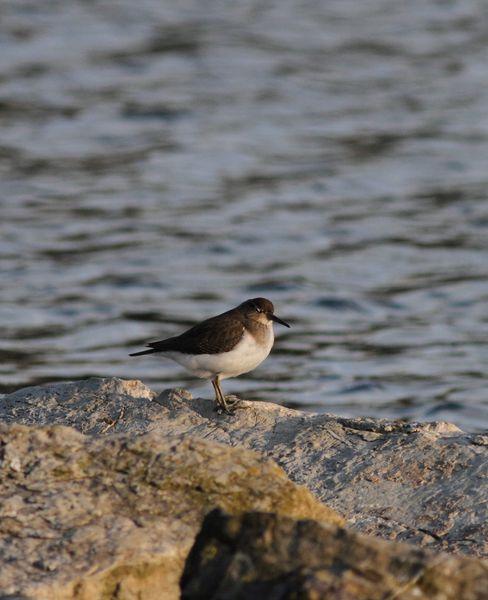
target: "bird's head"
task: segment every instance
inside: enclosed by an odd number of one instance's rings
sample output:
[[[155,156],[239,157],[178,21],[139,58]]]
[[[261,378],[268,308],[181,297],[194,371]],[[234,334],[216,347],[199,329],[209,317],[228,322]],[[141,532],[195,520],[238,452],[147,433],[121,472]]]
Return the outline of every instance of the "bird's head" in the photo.
[[[290,328],[290,325],[275,315],[273,303],[269,300],[265,298],[253,298],[245,301],[238,307],[243,313],[246,318],[266,325],[272,321]]]

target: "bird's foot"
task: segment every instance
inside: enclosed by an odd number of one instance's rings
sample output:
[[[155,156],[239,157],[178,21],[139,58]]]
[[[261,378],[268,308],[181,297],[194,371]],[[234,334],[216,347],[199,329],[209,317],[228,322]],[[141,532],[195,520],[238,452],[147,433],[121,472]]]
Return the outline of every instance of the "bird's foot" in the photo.
[[[223,414],[234,415],[235,410],[247,408],[247,407],[243,405],[241,401],[237,396],[233,395],[229,395],[224,397],[224,402],[216,402],[214,409],[219,415]]]
[[[214,408],[215,412],[219,415],[226,414],[231,416],[235,414],[235,410],[228,407],[224,407],[220,405],[216,405]]]
[[[241,401],[239,397],[233,394],[225,396],[225,402],[228,407],[233,408],[238,408],[241,403]]]

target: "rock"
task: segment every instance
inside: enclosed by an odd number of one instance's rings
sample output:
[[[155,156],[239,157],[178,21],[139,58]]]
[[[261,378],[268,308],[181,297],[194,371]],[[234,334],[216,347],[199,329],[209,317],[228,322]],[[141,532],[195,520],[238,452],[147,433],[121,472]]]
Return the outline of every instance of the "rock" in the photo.
[[[238,516],[224,515],[219,509],[208,515],[187,560],[181,583],[183,600],[254,600],[261,598],[280,600],[304,599],[371,600],[486,600],[488,587],[488,568],[484,561],[434,553],[405,544],[390,543],[354,533],[337,526],[323,524],[308,520],[297,521],[280,515],[254,512]]]
[[[247,409],[236,411],[235,416],[217,415],[213,410],[213,401],[205,399],[193,399],[188,392],[180,390],[167,391],[157,396],[139,382],[110,379],[92,379],[81,382],[55,384],[22,390],[4,397],[0,411],[0,421],[31,424],[54,423],[68,424],[86,433],[99,433],[156,431],[211,440],[228,445],[255,450],[275,460],[294,482],[304,485],[323,501],[345,516],[350,524],[360,531],[399,541],[407,541],[435,549],[487,557],[488,522],[485,505],[488,494],[488,446],[484,441],[487,436],[466,434],[453,425],[442,423],[417,424],[366,418],[348,419],[322,414],[309,414],[262,402],[241,402]]]
[[[151,402],[156,394],[141,382],[133,380],[128,381],[115,378],[92,378],[75,382],[64,382],[24,388],[2,397],[0,405],[0,422],[36,425],[45,425],[60,424],[73,427],[82,433],[91,435],[115,432],[146,433],[158,426],[164,429],[166,419],[158,404]]]
[[[262,402],[243,402],[247,409],[238,411],[234,417],[215,418],[210,401],[179,396],[176,392],[164,393],[156,399],[166,410],[173,431],[255,450],[275,460],[294,482],[304,485],[325,503],[340,512],[359,531],[398,541],[406,541],[437,550],[488,557],[488,522],[485,502],[488,495],[488,446],[479,443],[480,435],[470,435],[447,423],[408,423],[367,418],[348,419],[322,414],[309,414]]]
[[[0,428],[0,550],[1,562],[0,597],[19,597],[38,600],[66,599],[93,600],[99,598],[172,600],[179,597],[178,583],[185,559],[205,514],[215,506],[231,513],[251,510],[272,511],[296,517],[305,517],[342,522],[338,515],[314,499],[309,491],[290,482],[282,470],[271,461],[241,448],[231,448],[202,440],[163,436],[160,431],[138,436],[127,435],[88,437],[64,426],[34,427],[2,424]]]

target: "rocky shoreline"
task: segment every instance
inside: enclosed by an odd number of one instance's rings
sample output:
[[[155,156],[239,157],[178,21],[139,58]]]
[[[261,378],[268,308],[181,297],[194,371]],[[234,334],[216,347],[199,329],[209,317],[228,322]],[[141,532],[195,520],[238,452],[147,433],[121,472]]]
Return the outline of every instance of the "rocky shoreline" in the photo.
[[[488,436],[467,434],[447,423],[415,424],[308,414],[267,403],[248,402],[232,416],[215,414],[211,400],[193,399],[186,390],[170,390],[157,395],[140,382],[106,378],[25,388],[0,399],[0,552],[1,560],[0,596],[37,599],[178,598],[183,570],[183,598],[196,598],[205,581],[214,581],[204,598],[250,598],[259,588],[266,597],[287,598],[294,592],[310,598],[367,598],[447,598],[466,600],[486,598],[488,583],[487,512]],[[266,568],[273,572],[276,581],[271,585]],[[298,554],[291,548],[310,548]],[[199,530],[198,540],[185,564]],[[378,582],[373,595],[371,579]],[[308,565],[307,552],[315,556]]]

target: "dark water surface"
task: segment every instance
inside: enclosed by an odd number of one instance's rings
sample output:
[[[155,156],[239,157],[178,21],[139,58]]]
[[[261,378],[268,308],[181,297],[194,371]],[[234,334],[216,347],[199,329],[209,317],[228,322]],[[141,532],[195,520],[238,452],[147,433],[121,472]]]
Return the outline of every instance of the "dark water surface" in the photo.
[[[185,384],[210,397],[212,387],[190,379],[178,365],[151,358],[128,359],[146,340],[175,334],[198,319],[226,310],[248,297],[267,295],[293,329],[280,328],[274,353],[257,371],[225,383],[226,392],[339,414],[451,420],[469,431],[486,428],[488,421],[488,6],[484,1],[385,0],[290,2],[144,1],[2,0],[0,7],[0,323],[0,392],[49,380],[111,375],[142,379],[156,389]]]

